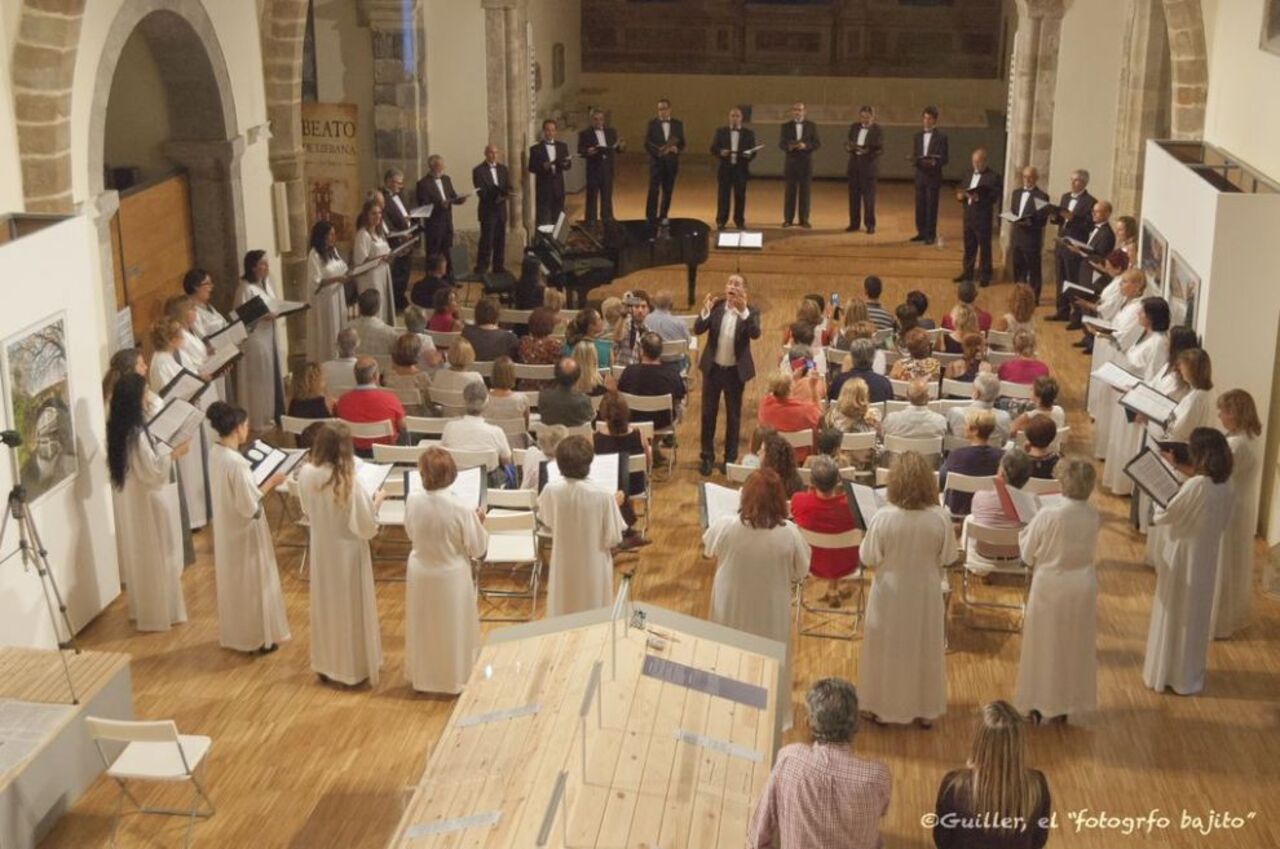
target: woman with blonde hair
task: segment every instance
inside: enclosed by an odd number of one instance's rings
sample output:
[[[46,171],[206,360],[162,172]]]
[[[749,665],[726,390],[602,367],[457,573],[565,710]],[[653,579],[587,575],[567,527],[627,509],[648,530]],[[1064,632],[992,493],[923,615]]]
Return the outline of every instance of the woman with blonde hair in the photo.
[[[1034,333],[1021,329],[1013,335],[1012,341],[1015,358],[1002,362],[997,371],[1001,381],[1026,385],[1032,385],[1037,378],[1051,373],[1048,365],[1036,357],[1036,338]]]
[[[993,329],[999,331],[1012,334],[1022,330],[1033,333],[1035,329],[1034,322],[1034,313],[1036,306],[1036,298],[1034,290],[1028,285],[1024,283],[1018,283],[1010,293],[1007,312],[995,322]]]
[[[383,376],[383,383],[387,388],[417,391],[421,400],[418,404],[405,404],[408,415],[421,415],[424,411],[424,401],[430,396],[431,380],[428,374],[419,367],[422,350],[421,338],[415,333],[407,332],[397,337],[391,348],[391,367]]]
[[[917,452],[908,452],[896,456],[890,468],[886,504],[871,517],[860,547],[861,562],[875,570],[865,617],[858,686],[863,706],[877,723],[917,723],[926,728],[946,711],[944,574],[943,569],[957,561],[959,552],[951,518],[940,504],[932,464]]]
[[[964,334],[961,340],[961,357],[947,364],[943,375],[950,379],[964,382],[972,383],[977,374],[984,370],[990,370],[990,366],[986,362],[987,351],[986,338],[980,333],[973,332]]]
[[[386,494],[381,490],[372,498],[356,478],[353,441],[349,429],[341,423],[323,424],[317,435],[308,460],[298,472],[298,495],[304,513],[309,521],[311,665],[322,681],[354,686],[368,680],[373,687],[378,683],[382,657],[369,541],[379,530],[375,515]]]
[[[1249,621],[1254,559],[1254,538],[1257,526],[1258,496],[1262,465],[1262,427],[1252,395],[1241,389],[1231,389],[1218,398],[1217,411],[1233,457],[1231,481],[1232,509],[1221,544],[1212,618],[1214,639],[1227,639],[1247,627]]]
[[[607,389],[606,380],[602,375],[600,371],[597,346],[589,340],[583,339],[573,346],[570,354],[579,367],[579,376],[574,386],[575,390],[589,396],[603,395]]]
[[[940,849],[1037,849],[1048,841],[1052,799],[1044,773],[1026,766],[1025,723],[1013,706],[1002,700],[986,704],[982,709],[981,721],[966,768],[950,771],[942,780],[936,802],[933,832],[934,845]]]
[[[326,396],[326,380],[323,367],[319,363],[309,362],[294,371],[291,377],[290,398],[285,413],[292,418],[311,419],[324,419],[333,417],[335,400]],[[309,448],[311,444],[310,434],[305,432],[296,436],[296,448]]]
[[[612,365],[612,339],[608,336],[606,324],[601,314],[592,308],[584,308],[578,312],[570,322],[566,332],[564,348],[562,350],[562,356],[573,356],[573,351],[580,342],[587,341],[595,347],[596,360],[598,364],[606,367]]]
[[[847,350],[854,338],[863,338],[854,332],[854,327],[861,323],[870,323],[870,318],[865,301],[855,296],[850,298],[843,306],[842,325],[834,334],[830,342],[831,346],[841,350]],[[872,336],[874,336],[875,328],[872,324]]]
[[[430,386],[435,389],[460,392],[470,383],[483,383],[483,378],[478,372],[470,370],[476,359],[474,348],[466,339],[458,338],[451,343],[447,355],[448,368],[437,371],[430,381]]]
[[[855,377],[845,381],[842,385],[835,404],[829,407],[824,417],[824,425],[838,430],[844,433],[861,433],[869,431],[879,431],[880,425],[879,409],[871,406],[869,388],[864,380]]]
[[[211,513],[207,484],[208,456],[211,434],[202,423],[191,440],[191,450],[181,456],[177,463],[179,489],[186,522],[191,530],[198,530],[208,524]],[[150,335],[153,352],[148,371],[149,389],[158,397],[165,386],[185,369],[179,361],[184,338],[188,332],[180,319],[168,317],[158,320],[152,325]],[[213,401],[218,399],[210,386],[201,397]],[[184,304],[181,312],[189,312],[188,305]],[[196,406],[203,408],[208,405],[199,401]]]
[[[903,338],[909,355],[894,362],[889,375],[893,380],[924,380],[928,382],[938,381],[941,370],[941,366],[938,360],[931,355],[933,348],[927,332],[917,327],[907,332]]]
[[[978,314],[972,305],[964,303],[957,303],[950,312],[951,326],[947,332],[939,335],[937,341],[936,349],[948,353],[961,353],[964,336],[971,333],[980,333]]]
[[[500,356],[493,363],[490,392],[484,413],[485,420],[500,421],[523,420],[526,431],[528,429],[530,409],[527,396],[522,392],[515,392],[516,381],[514,364],[510,357]],[[524,447],[524,441],[512,447]]]

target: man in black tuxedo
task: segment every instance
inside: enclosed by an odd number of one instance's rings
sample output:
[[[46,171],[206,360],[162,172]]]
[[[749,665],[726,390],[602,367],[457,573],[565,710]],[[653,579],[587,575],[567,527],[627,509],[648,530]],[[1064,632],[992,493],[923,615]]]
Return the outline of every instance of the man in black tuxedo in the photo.
[[[612,193],[614,177],[614,158],[622,149],[615,129],[606,125],[603,111],[595,108],[590,115],[591,126],[578,133],[577,151],[586,161],[586,195],[585,222],[589,225],[595,224],[598,218],[608,222],[613,220]]]
[[[546,119],[542,127],[542,140],[530,148],[528,170],[535,175],[536,226],[554,225],[564,209],[565,201],[564,172],[573,167],[568,144],[557,140],[557,124],[553,119]]]
[[[1077,280],[1081,260],[1080,255],[1066,248],[1060,240],[1068,237],[1083,241],[1087,239],[1092,228],[1092,212],[1096,199],[1088,193],[1089,172],[1080,168],[1072,173],[1070,181],[1070,191],[1063,194],[1057,206],[1052,212],[1049,220],[1059,225],[1058,234],[1059,243],[1055,246],[1056,296],[1056,313],[1047,319],[1051,321],[1068,321],[1070,317],[1069,298],[1064,289],[1065,282]]]
[[[682,120],[671,118],[671,102],[664,98],[657,102],[658,115],[647,123],[645,138],[645,149],[649,156],[650,175],[646,207],[646,217],[650,224],[667,223],[673,189],[678,171],[679,155],[686,145]]]
[[[1044,232],[1048,217],[1048,206],[1037,207],[1037,201],[1047,205],[1049,201],[1048,194],[1038,187],[1038,170],[1033,166],[1026,166],[1022,171],[1022,185],[1012,192],[1009,212],[1016,218],[1011,227],[1013,278],[1015,283],[1027,283],[1034,290],[1038,304],[1042,286],[1042,261]]]
[[[1115,235],[1109,220],[1112,213],[1112,205],[1107,201],[1095,201],[1091,209],[1091,228],[1085,239],[1088,249],[1069,249],[1079,257],[1076,283],[1093,291],[1096,295],[1100,294],[1100,289],[1095,283],[1102,280],[1102,276],[1094,267],[1089,260],[1100,261],[1113,251],[1116,242]],[[1072,309],[1068,330],[1083,329],[1082,318],[1079,309]]]
[[[784,151],[785,159],[784,170],[785,188],[783,218],[783,228],[792,226],[798,212],[800,227],[809,228],[810,194],[812,175],[812,153],[821,146],[816,123],[805,118],[806,108],[804,102],[795,102],[792,106],[792,120],[781,124],[779,146]]]
[[[845,148],[849,155],[847,171],[849,198],[849,225],[846,232],[857,232],[865,218],[867,234],[874,234],[876,221],[875,214],[875,197],[878,172],[878,160],[883,148],[883,135],[881,127],[874,121],[874,110],[870,105],[864,105],[859,109],[860,121],[850,126]]]
[[[953,282],[973,281],[977,260],[979,285],[985,287],[990,285],[992,278],[992,248],[993,216],[1002,194],[1002,185],[1000,175],[988,167],[986,149],[978,146],[971,154],[971,171],[964,182],[957,189],[956,196],[963,206],[963,233],[964,251],[962,271]]]
[[[401,196],[404,186],[404,174],[400,169],[387,169],[384,175],[383,193],[385,201],[384,210],[384,218],[390,232],[403,232],[413,228],[414,223],[408,216],[408,211]],[[394,302],[396,311],[401,311],[407,306],[406,293],[411,270],[411,252],[407,252],[393,259],[391,266],[391,272]],[[413,238],[412,234],[389,239],[389,245],[393,250]]]
[[[710,474],[714,465],[716,424],[721,394],[725,397],[726,421],[724,464],[737,461],[742,401],[745,384],[754,377],[755,371],[749,343],[761,335],[760,312],[748,305],[745,279],[737,273],[727,278],[725,297],[717,299],[710,293],[706,296],[701,313],[695,321],[693,331],[697,336],[706,333],[708,337],[700,358],[699,367],[703,374],[701,425],[700,471],[704,476]]]
[[[732,217],[736,227],[742,230],[745,226],[745,200],[750,164],[755,154],[749,151],[756,146],[756,137],[752,130],[744,127],[742,111],[735,106],[728,113],[729,124],[716,129],[710,149],[718,161],[717,180],[718,185],[716,223],[717,229],[724,229],[730,217],[730,200],[732,195]]]
[[[945,134],[936,128],[938,109],[930,104],[922,112],[922,131],[914,135],[912,159],[915,171],[915,213],[917,233],[910,241],[933,244],[937,237],[937,214],[943,170],[949,159],[948,140]]]
[[[507,226],[507,202],[512,192],[508,168],[499,161],[500,150],[491,143],[484,148],[484,161],[473,168],[472,177],[478,200],[478,218],[480,226],[480,235],[474,272],[481,275],[491,269],[495,273],[505,271],[505,237]]]
[[[454,189],[450,177],[445,174],[445,163],[441,156],[433,155],[428,158],[429,173],[418,181],[416,188],[417,201],[419,205],[432,205],[432,212],[423,225],[424,250],[427,256],[440,255],[448,259],[453,242],[454,231],[452,215],[452,205],[464,203],[467,198],[458,196]],[[457,270],[450,268],[449,273],[453,274]]]

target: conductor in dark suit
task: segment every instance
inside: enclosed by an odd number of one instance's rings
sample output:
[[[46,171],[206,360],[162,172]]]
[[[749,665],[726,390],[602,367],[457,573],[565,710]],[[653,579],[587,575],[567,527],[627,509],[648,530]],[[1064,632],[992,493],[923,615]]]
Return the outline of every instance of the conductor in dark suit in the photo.
[[[784,151],[785,159],[784,169],[785,189],[783,219],[783,228],[792,226],[798,213],[800,227],[809,228],[810,194],[812,175],[812,155],[820,146],[817,125],[805,117],[806,109],[804,102],[797,102],[792,104],[792,120],[783,123],[780,129],[779,147]]]
[[[657,102],[658,115],[647,123],[645,138],[645,147],[649,157],[650,174],[646,208],[646,217],[650,224],[667,223],[673,190],[678,171],[679,155],[686,145],[682,120],[671,118],[671,102],[664,98]]]
[[[875,198],[878,173],[878,163],[883,147],[883,131],[875,120],[872,106],[864,105],[859,109],[860,121],[850,126],[845,148],[849,155],[847,170],[849,198],[849,225],[846,232],[857,232],[865,218],[867,234],[874,234],[876,222],[875,213]]]
[[[915,213],[917,233],[910,241],[933,244],[937,237],[937,216],[943,170],[949,159],[948,140],[945,134],[936,128],[938,109],[930,104],[922,112],[922,130],[914,135],[912,157],[915,173]]]
[[[485,146],[483,162],[473,168],[472,177],[478,200],[478,216],[480,231],[476,262],[474,272],[481,275],[491,269],[494,273],[505,271],[505,237],[507,226],[507,202],[512,192],[508,167],[499,161],[500,150],[493,144]]]
[[[750,164],[755,155],[749,151],[757,145],[754,132],[742,124],[743,116],[739,107],[733,107],[728,114],[729,123],[717,129],[714,135],[710,151],[718,160],[717,179],[717,202],[716,229],[724,229],[730,217],[730,202],[732,197],[732,217],[736,227],[742,230],[745,226],[745,200]]]
[[[1008,211],[1016,218],[1011,227],[1013,283],[1027,283],[1035,293],[1038,303],[1042,287],[1042,262],[1044,231],[1048,220],[1048,207],[1037,207],[1037,201],[1047,205],[1049,201],[1048,194],[1038,187],[1038,170],[1033,166],[1026,166],[1022,171],[1022,185],[1012,192]]]
[[[695,335],[708,334],[698,366],[703,375],[701,425],[700,471],[704,475],[710,475],[714,464],[716,423],[721,395],[725,398],[726,420],[724,464],[736,461],[738,454],[740,421],[744,386],[754,377],[755,371],[749,343],[761,336],[760,311],[748,306],[745,278],[734,273],[728,278],[723,299],[708,294],[693,329]]]
[[[546,119],[542,125],[543,139],[529,149],[528,170],[535,175],[536,226],[554,225],[564,209],[565,201],[564,172],[572,167],[570,151],[566,143],[557,140],[557,124],[553,119]]]
[[[1080,168],[1072,173],[1070,181],[1070,191],[1062,195],[1057,208],[1052,211],[1050,221],[1059,225],[1058,239],[1073,238],[1082,241],[1086,240],[1092,228],[1092,210],[1096,200],[1087,190],[1089,179],[1089,172]],[[1082,259],[1080,255],[1069,250],[1059,241],[1055,248],[1055,265],[1057,289],[1055,314],[1047,318],[1052,321],[1066,321],[1070,318],[1069,299],[1064,289],[1064,282],[1077,280]]]
[[[465,202],[465,197],[460,198],[455,191],[450,178],[444,173],[445,165],[443,158],[437,154],[428,158],[429,173],[417,182],[416,193],[418,205],[432,205],[432,212],[423,225],[424,250],[427,256],[440,255],[448,259],[454,234],[452,206]],[[458,270],[449,268],[451,275]]]
[[[393,168],[384,173],[383,193],[385,198],[384,219],[391,232],[400,232],[410,230],[415,223],[408,217],[408,211],[401,195],[404,187],[404,175],[401,170]],[[396,310],[401,312],[407,304],[406,292],[411,271],[411,252],[407,252],[393,259],[391,266],[392,287]],[[412,239],[412,235],[389,239],[389,245],[393,250],[405,242]]]
[[[588,225],[595,224],[599,218],[607,222],[613,220],[612,193],[614,177],[614,159],[621,151],[616,129],[606,126],[604,111],[595,108],[590,115],[591,126],[578,133],[577,152],[586,161],[586,197],[585,220]]]
[[[992,279],[992,250],[993,216],[1002,196],[1002,184],[1000,175],[988,167],[986,148],[978,147],[971,154],[971,171],[957,189],[956,195],[963,208],[963,235],[964,251],[962,271],[953,282],[973,281],[976,261],[979,285],[989,286]]]

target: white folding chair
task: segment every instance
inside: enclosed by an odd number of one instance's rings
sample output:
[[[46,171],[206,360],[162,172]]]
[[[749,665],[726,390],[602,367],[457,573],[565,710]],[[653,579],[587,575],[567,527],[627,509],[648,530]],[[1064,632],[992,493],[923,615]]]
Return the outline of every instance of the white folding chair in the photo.
[[[494,361],[475,361],[468,367],[468,371],[480,374],[484,378],[488,379],[492,377]]]
[[[356,439],[364,439],[371,440],[387,438],[393,438],[397,435],[393,423],[389,420],[374,422],[353,422],[345,419],[341,421],[349,429],[352,437]]]
[[[956,353],[941,351],[935,351],[932,356],[944,367],[950,363],[960,360],[964,356],[960,353]]]
[[[948,453],[959,448],[963,448],[969,444],[968,440],[964,436],[960,436],[948,433],[943,438],[943,448],[944,452]]]
[[[539,392],[535,390],[527,390],[516,393],[525,396],[530,410],[536,410],[538,406]]]
[[[849,572],[834,581],[834,588],[839,598],[853,598],[856,590],[856,599],[849,608],[843,607],[843,600],[836,604],[815,604],[806,598],[805,589],[811,580],[818,581],[810,576],[803,581],[797,591],[797,614],[798,631],[800,635],[836,639],[851,640],[856,637],[865,612],[865,574],[860,564]],[[799,527],[800,532],[813,551],[826,550],[843,550],[858,546],[862,539],[862,531],[855,529],[839,533],[821,533]],[[839,619],[849,619],[849,626],[846,631],[834,627]],[[817,621],[806,626],[804,619],[804,613],[813,614]],[[846,593],[841,584],[852,585]]]
[[[977,554],[976,543],[1017,549],[1019,528],[993,528],[974,521],[971,516],[966,518],[961,530],[961,546],[966,555],[962,577],[962,600],[965,606],[965,624],[978,630],[1019,631],[1024,617],[1031,578],[1031,569],[1019,557],[1003,558],[990,558]],[[994,574],[1009,575],[1020,578],[1019,599],[1016,603],[978,600],[971,593],[971,576],[986,577]],[[974,609],[981,609],[1016,612],[1016,625],[1012,627],[982,626],[973,624],[970,614]]]
[[[685,360],[688,356],[690,347],[688,339],[678,339],[674,340],[664,340],[660,359],[664,362],[679,362]]]
[[[521,310],[506,308],[499,309],[499,324],[506,325],[528,325],[532,310]]]
[[[794,452],[797,449],[806,449],[812,451],[814,444],[814,435],[812,429],[797,431],[782,431],[778,433],[792,448]]]
[[[973,394],[973,386],[972,382],[967,382],[944,377],[941,381],[941,395],[950,398],[971,399]]]
[[[891,454],[898,454],[913,451],[925,456],[936,456],[942,453],[943,445],[943,437],[932,437],[914,438],[886,434],[884,438],[884,449]]]
[[[538,555],[535,507],[537,493],[533,490],[490,490],[487,497],[491,509],[501,505],[504,511],[501,515],[487,514],[483,523],[490,537],[485,554],[476,561],[474,574],[478,596],[490,604],[491,611],[498,611],[498,606],[492,599],[527,599],[529,603],[528,615],[495,615],[491,612],[482,614],[481,618],[487,621],[528,621],[535,617],[541,568]],[[505,585],[492,586],[485,581],[496,571]]]
[[[496,449],[478,450],[467,450],[451,448],[442,446],[451,455],[459,471],[482,466],[486,471],[498,468],[501,462]]]
[[[999,396],[1020,400],[1034,400],[1033,384],[1024,384],[1011,382],[1001,380]]]
[[[615,380],[620,379],[627,366],[621,365],[613,365],[610,372]]]
[[[975,476],[963,474],[956,472],[947,473],[940,498],[945,506],[948,493],[966,493],[971,495],[980,492],[989,491],[995,489],[995,475]],[[967,514],[957,514],[948,510],[953,519],[967,518]]]
[[[987,333],[987,342],[988,348],[993,348],[1005,351],[1012,349],[1012,340],[1013,334],[1008,332],[1003,331],[989,330]]]
[[[294,436],[295,441],[310,427],[318,423],[322,425],[335,423],[340,420],[336,418],[304,418],[285,415],[281,417],[281,429],[283,433]]]
[[[681,315],[673,316],[677,319],[683,322],[691,334],[700,315]]]
[[[1055,479],[1037,478],[1031,477],[1022,488],[1026,492],[1036,495],[1051,494],[1056,494],[1061,492],[1061,483]]]
[[[522,448],[527,447],[528,443],[529,428],[526,423],[524,418],[494,419],[485,417],[486,423],[499,427],[507,437],[509,445],[513,448]]]
[[[844,451],[860,451],[871,450],[875,448],[877,443],[877,435],[873,430],[859,433],[846,433],[842,436],[840,448]]]
[[[945,416],[950,410],[955,409],[969,408],[972,404],[972,399],[945,398],[932,401],[928,405],[930,409]]]
[[[1068,425],[1058,428],[1054,439],[1050,446],[1050,450],[1056,453],[1061,453],[1069,438],[1071,429]]]
[[[405,408],[420,408],[423,404],[423,400],[422,393],[419,389],[400,386],[391,386],[386,388],[393,393]]]
[[[669,393],[655,396],[635,395],[628,393],[619,392],[619,397],[626,402],[631,413],[641,412],[650,415],[658,413],[666,413],[669,417],[670,425],[660,429],[654,428],[652,422],[636,423],[637,425],[648,424],[651,430],[647,436],[651,443],[654,438],[660,438],[671,448],[672,452],[664,480],[669,479],[677,466],[679,445],[675,425],[675,404],[673,395]]]
[[[466,324],[474,324],[475,320],[475,310],[473,306],[460,306],[458,312],[459,318]]]
[[[890,379],[890,383],[893,389],[894,397],[906,399],[907,395],[907,391],[912,381],[908,380],[898,380]],[[931,381],[927,383],[928,389],[928,397],[936,400],[939,396],[939,386],[937,381]]]
[[[890,469],[883,467],[878,467],[875,471],[875,486],[880,487],[887,486]],[[936,486],[940,474],[935,470],[933,475]]]
[[[876,330],[873,339],[873,343],[877,348],[882,347],[893,337],[895,331],[891,328],[885,328]]]
[[[726,465],[726,475],[729,481],[735,483],[744,483],[749,475],[754,471],[756,467],[751,467],[740,464],[730,463]]]
[[[437,349],[446,350],[453,344],[453,342],[461,337],[461,331],[427,331]]]
[[[650,516],[652,509],[652,477],[651,470],[648,465],[648,459],[644,453],[628,454],[628,481],[631,474],[643,474],[645,485],[643,493],[637,494],[628,493],[633,505],[637,502],[642,502],[645,506],[643,514],[643,523],[642,538],[647,537],[650,524]]]
[[[412,436],[426,436],[438,438],[442,435],[445,425],[453,419],[446,417],[428,417],[406,416],[403,421],[404,430]]]
[[[849,351],[829,346],[825,348],[825,353],[828,374],[838,373],[843,370],[845,360],[849,355]]]
[[[513,367],[516,380],[550,381],[554,379],[554,364],[532,364],[514,363]]]
[[[103,762],[106,773],[116,783],[120,790],[113,812],[109,845],[114,848],[124,802],[126,798],[143,814],[186,817],[188,821],[184,846],[190,847],[196,818],[210,818],[216,811],[196,773],[208,752],[212,741],[208,736],[180,734],[173,720],[151,721],[123,721],[86,716],[84,722]],[[190,782],[192,786],[191,804],[188,809],[149,808],[141,804],[128,786],[129,781],[163,782],[167,783]],[[123,748],[113,760],[108,757],[104,743],[124,743]]]
[[[432,446],[441,446],[439,441],[423,440],[414,445],[406,446],[375,443],[373,447],[373,459],[375,463],[416,466],[423,453]]]
[[[432,387],[429,391],[430,401],[438,406],[446,417],[457,417],[465,414],[465,404],[462,390],[454,390]]]
[[[1011,351],[988,350],[987,355],[987,362],[994,368],[998,368],[999,365],[1012,360],[1016,358],[1016,354]]]
[[[909,401],[898,399],[891,399],[883,402],[882,420],[890,414],[907,409],[910,405]]]

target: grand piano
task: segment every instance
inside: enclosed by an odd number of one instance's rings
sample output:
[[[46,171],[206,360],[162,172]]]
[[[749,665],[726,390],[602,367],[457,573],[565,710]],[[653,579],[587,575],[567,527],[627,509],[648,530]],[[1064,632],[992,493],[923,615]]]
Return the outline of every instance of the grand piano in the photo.
[[[596,287],[607,285],[615,279],[644,269],[683,264],[687,270],[687,298],[690,305],[694,303],[698,266],[708,259],[710,226],[701,220],[677,217],[665,225],[652,225],[644,220],[618,220],[605,222],[596,230],[575,226],[569,228],[561,220],[550,232],[538,231],[530,249],[548,271],[548,283],[564,289],[569,307],[580,308],[585,305],[587,294]]]

